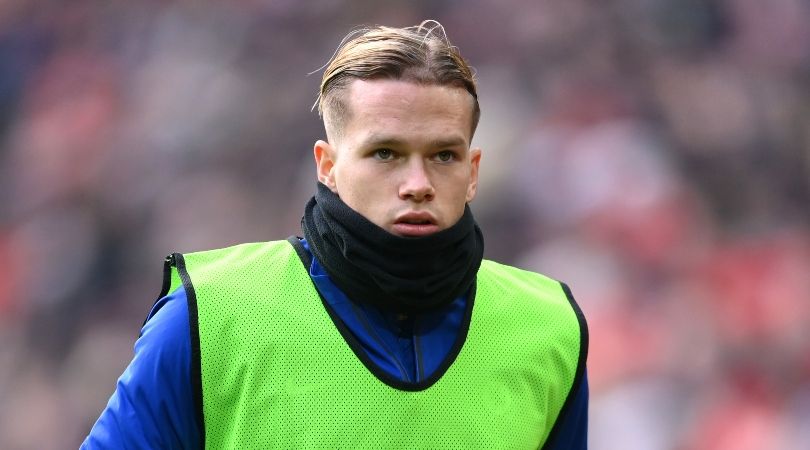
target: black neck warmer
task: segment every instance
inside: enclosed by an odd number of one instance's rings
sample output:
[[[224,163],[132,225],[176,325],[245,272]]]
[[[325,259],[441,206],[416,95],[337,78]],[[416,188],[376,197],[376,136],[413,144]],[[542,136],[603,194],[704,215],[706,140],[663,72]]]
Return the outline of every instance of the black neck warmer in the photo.
[[[459,221],[449,228],[425,237],[403,237],[392,234],[374,224],[348,206],[324,184],[318,183],[317,194],[307,203],[302,222],[302,229],[312,252],[335,284],[352,300],[374,305],[380,308],[405,313],[418,312],[441,308],[466,292],[474,282],[483,257],[483,236],[467,205]]]

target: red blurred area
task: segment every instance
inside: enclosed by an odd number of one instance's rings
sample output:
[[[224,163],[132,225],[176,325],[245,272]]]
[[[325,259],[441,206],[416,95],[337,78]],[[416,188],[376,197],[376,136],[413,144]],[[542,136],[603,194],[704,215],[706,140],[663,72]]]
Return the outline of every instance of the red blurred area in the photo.
[[[318,75],[306,76],[329,58],[342,35],[361,22],[406,26],[431,16],[446,25],[448,35],[477,69],[482,115],[474,144],[483,148],[479,196],[471,206],[485,234],[487,257],[547,274],[569,283],[590,324],[591,449],[802,449],[810,439],[810,170],[809,6],[800,0],[734,0],[430,2],[319,1],[304,3],[255,0],[236,2],[80,2],[0,1],[0,425],[0,449],[76,448],[109,398],[159,287],[164,254],[298,235],[301,212],[316,183],[310,148],[325,132],[311,108],[318,88]]]

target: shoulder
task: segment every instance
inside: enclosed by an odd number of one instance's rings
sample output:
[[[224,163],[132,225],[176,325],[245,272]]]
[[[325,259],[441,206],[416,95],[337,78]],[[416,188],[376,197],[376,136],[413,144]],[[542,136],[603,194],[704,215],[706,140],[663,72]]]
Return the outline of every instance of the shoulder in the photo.
[[[223,248],[181,254],[177,253],[172,255],[173,265],[181,280],[193,281],[195,286],[201,282],[214,282],[230,278],[240,278],[241,274],[245,274],[260,270],[264,273],[276,273],[286,266],[301,266],[298,250],[291,242],[297,238],[292,237],[286,240],[250,243],[245,243]]]
[[[501,295],[508,293],[513,297],[530,299],[534,302],[540,302],[550,306],[573,308],[579,315],[581,313],[568,286],[562,282],[538,273],[488,260],[483,260],[478,273],[479,288],[497,291]]]
[[[489,260],[483,260],[479,272],[479,277],[483,276],[488,280],[495,282],[508,283],[515,283],[521,286],[533,286],[537,288],[548,289],[554,290],[559,288],[562,283],[544,275],[516,267]]]
[[[483,302],[488,305],[486,309],[499,316],[502,320],[508,317],[520,316],[519,320],[529,322],[539,327],[552,328],[556,333],[569,336],[571,341],[577,340],[583,352],[583,358],[587,354],[588,340],[588,329],[585,317],[568,286],[564,283],[541,274],[488,260],[484,260],[478,273],[476,302]]]
[[[159,299],[152,308],[143,326],[139,337],[135,344],[136,356],[151,358],[170,364],[171,361],[181,361],[188,358],[189,346],[189,314],[186,290],[181,286]]]
[[[193,414],[192,392],[188,381],[190,377],[191,351],[188,311],[185,290],[180,287],[157,301],[150,312],[135,345],[134,357],[118,381],[114,392],[105,408],[82,445],[81,449],[110,448],[197,448],[199,443],[198,429]]]
[[[287,240],[281,240],[261,242],[243,243],[226,247],[174,255],[181,257],[183,261],[187,263],[192,261],[196,264],[229,263],[249,262],[259,258],[270,256],[285,255],[296,252],[290,240],[295,238],[291,238]]]

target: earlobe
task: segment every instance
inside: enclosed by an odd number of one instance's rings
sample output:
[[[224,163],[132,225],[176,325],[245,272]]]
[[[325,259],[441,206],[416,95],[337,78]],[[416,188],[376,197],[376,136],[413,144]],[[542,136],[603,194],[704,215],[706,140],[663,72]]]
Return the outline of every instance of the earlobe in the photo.
[[[334,180],[334,148],[328,143],[322,140],[318,140],[314,145],[313,151],[316,164],[316,168],[318,181],[330,188],[334,192],[336,192],[336,184]]]
[[[479,176],[479,168],[481,156],[481,148],[476,148],[471,151],[471,157],[470,161],[471,167],[470,180],[467,191],[466,200],[469,204],[476,196],[478,180]]]

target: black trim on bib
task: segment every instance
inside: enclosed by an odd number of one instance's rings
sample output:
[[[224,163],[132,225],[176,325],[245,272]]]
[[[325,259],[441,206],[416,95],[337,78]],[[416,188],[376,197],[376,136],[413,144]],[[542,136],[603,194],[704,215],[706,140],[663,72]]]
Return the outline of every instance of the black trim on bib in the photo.
[[[579,391],[585,371],[589,344],[589,334],[586,320],[569,287],[565,283],[559,282],[578,320],[580,332],[580,348],[575,376],[571,388],[552,428],[547,438],[543,448],[554,448],[552,444],[556,439],[560,427],[561,419],[568,413],[574,398]]]
[[[313,282],[313,285],[321,300],[323,305],[334,324],[354,354],[376,378],[394,389],[413,392],[426,390],[438,381],[446,372],[456,359],[466,341],[471,320],[476,291],[476,283],[473,283],[467,294],[467,303],[463,319],[455,341],[448,354],[431,376],[418,382],[405,382],[391,376],[376,365],[367,354],[360,343],[333,310]],[[286,240],[294,247],[308,275],[311,265],[311,257],[297,237],[292,236]]]
[[[197,422],[200,434],[200,441],[203,448],[205,447],[205,432],[203,406],[201,358],[198,313],[197,300],[195,291],[189,275],[187,271],[184,258],[182,254],[176,253],[172,255],[174,262],[186,293],[188,305],[189,323],[191,351],[191,382],[195,411],[195,418]]]
[[[175,265],[174,263],[175,259],[173,254],[169,254],[164,258],[163,277],[161,290],[157,298],[150,309],[150,312],[145,319],[141,326],[143,328],[151,317],[155,306],[160,300],[169,294],[169,290],[171,286],[171,268]]]
[[[164,260],[163,277],[163,282],[160,295],[159,294],[158,299],[162,298],[169,294],[169,290],[171,286],[171,269],[175,264],[175,260],[174,253],[166,256]]]
[[[302,243],[301,245],[300,239],[304,239],[302,237],[298,237],[293,235],[294,236],[290,236],[286,239],[292,246],[303,263],[308,274],[309,274],[309,268],[311,265],[311,257],[308,251],[304,247]]]

